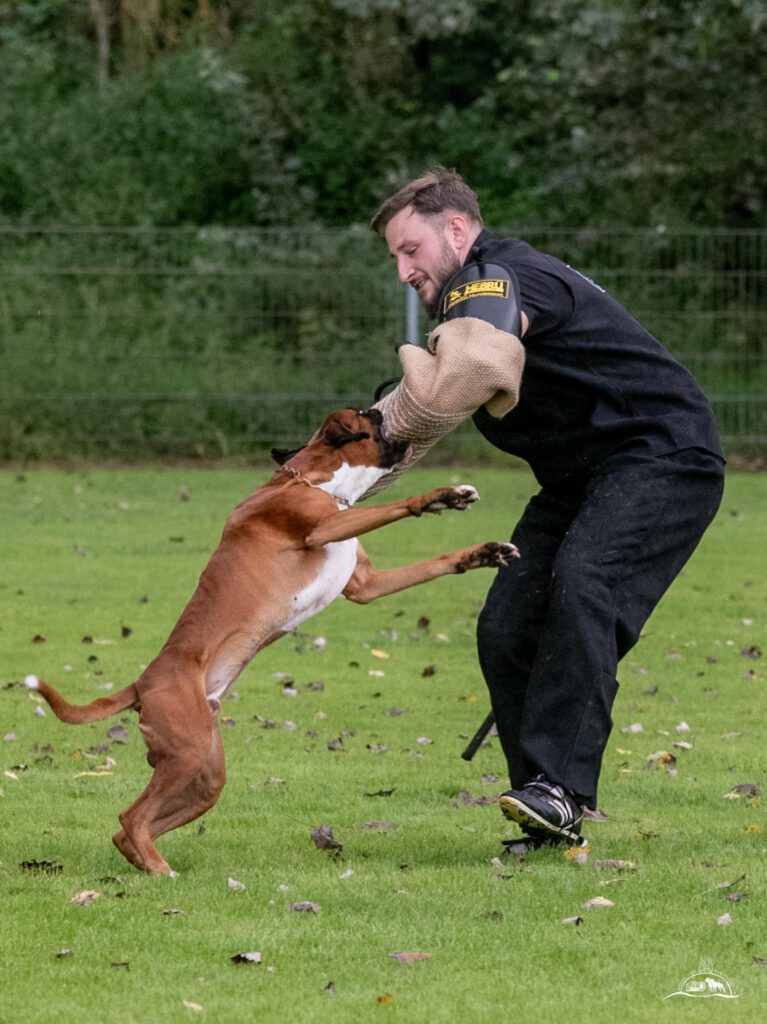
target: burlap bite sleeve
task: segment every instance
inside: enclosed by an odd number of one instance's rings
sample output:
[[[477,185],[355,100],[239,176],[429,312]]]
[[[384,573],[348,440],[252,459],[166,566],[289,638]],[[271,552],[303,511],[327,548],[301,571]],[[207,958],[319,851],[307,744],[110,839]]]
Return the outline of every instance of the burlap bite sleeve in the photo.
[[[385,430],[393,440],[407,440],[411,447],[405,460],[367,492],[365,498],[377,494],[415,464],[442,438],[483,406],[496,418],[504,416],[517,404],[524,362],[524,348],[516,337],[476,318],[464,317],[439,325],[429,336],[426,349],[413,345],[402,345],[398,352],[404,376],[395,389],[375,405],[383,413]]]

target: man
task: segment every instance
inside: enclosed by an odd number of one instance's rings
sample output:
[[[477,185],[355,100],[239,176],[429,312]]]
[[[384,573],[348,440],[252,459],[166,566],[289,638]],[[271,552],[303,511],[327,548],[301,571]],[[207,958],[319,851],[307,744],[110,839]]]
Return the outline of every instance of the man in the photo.
[[[724,461],[711,410],[691,375],[603,289],[575,269],[515,238],[496,241],[484,227],[476,196],[456,172],[437,167],[384,201],[370,226],[385,238],[401,281],[414,287],[428,313],[442,322],[429,338],[429,351],[409,345],[399,350],[406,377],[380,404],[396,438],[414,441],[418,455],[471,413],[477,428],[494,446],[528,461],[541,488],[528,504],[512,535],[522,559],[498,572],[478,622],[478,653],[513,787],[499,798],[502,812],[521,826],[531,845],[579,842],[584,808],[597,808],[597,786],[617,688],[617,664],[636,642],[644,623],[697,545],[721,503]],[[475,387],[487,368],[465,375],[468,399],[459,387],[439,386],[450,364],[467,352],[470,324],[473,348],[506,343],[507,360],[522,374],[517,394],[499,410]],[[490,294],[494,288],[504,304],[474,303],[477,293]],[[453,305],[467,300],[465,321],[451,319]],[[433,406],[436,426],[429,436],[427,419]],[[424,388],[429,372],[442,375]],[[488,304],[504,312],[487,315]]]

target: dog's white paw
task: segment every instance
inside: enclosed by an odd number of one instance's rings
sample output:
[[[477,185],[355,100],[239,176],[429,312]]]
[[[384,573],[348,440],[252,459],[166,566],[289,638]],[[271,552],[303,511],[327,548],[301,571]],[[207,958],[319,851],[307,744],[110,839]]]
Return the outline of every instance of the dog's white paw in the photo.
[[[38,677],[35,675],[30,674],[25,677],[24,681],[24,685],[25,689],[32,690],[38,690],[40,681]]]
[[[471,504],[479,500],[480,498],[478,491],[471,485],[459,485],[454,489],[460,494],[463,501],[466,505]]]
[[[472,485],[457,485],[438,492],[439,496],[435,498],[423,507],[421,511],[437,514],[444,510],[464,510],[474,503],[479,500],[479,494]]]

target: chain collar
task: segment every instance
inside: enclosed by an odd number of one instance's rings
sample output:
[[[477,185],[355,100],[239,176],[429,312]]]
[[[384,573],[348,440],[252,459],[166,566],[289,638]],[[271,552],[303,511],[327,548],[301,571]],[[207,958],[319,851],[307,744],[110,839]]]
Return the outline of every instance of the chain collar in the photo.
[[[318,485],[314,484],[296,469],[286,464],[284,464],[278,467],[278,471],[283,471],[295,478],[298,482],[317,489],[321,489]],[[347,509],[351,507],[351,503],[347,499],[333,495],[331,495],[336,501],[340,505]]]

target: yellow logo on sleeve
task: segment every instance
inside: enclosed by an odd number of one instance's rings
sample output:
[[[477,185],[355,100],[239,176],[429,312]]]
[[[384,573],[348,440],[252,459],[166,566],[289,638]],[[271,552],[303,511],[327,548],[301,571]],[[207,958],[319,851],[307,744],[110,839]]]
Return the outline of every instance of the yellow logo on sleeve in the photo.
[[[443,307],[443,315],[460,303],[472,298],[490,298],[509,299],[509,279],[488,279],[473,282],[469,282],[449,291],[445,297]]]

